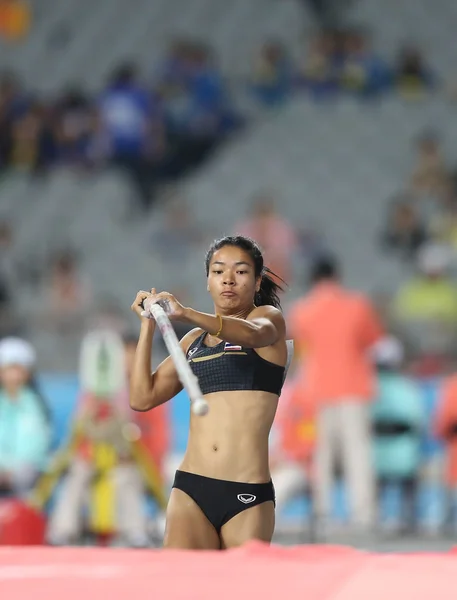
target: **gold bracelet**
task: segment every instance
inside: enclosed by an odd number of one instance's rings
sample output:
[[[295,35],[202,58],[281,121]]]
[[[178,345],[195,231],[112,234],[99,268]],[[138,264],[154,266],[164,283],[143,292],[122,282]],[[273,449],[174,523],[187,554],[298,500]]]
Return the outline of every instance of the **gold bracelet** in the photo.
[[[218,329],[217,333],[213,334],[213,337],[219,337],[220,333],[221,334],[223,326],[223,322],[222,317],[221,315],[217,313],[216,316],[218,317],[219,321],[219,331]]]

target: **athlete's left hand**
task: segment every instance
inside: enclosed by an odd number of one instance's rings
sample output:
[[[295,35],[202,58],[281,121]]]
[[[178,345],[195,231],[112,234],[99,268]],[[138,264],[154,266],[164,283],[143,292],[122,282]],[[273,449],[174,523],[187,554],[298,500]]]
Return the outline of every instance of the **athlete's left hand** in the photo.
[[[161,292],[148,299],[152,304],[159,304],[164,310],[170,320],[179,320],[184,318],[185,311],[185,307],[182,306],[171,293],[165,292]]]

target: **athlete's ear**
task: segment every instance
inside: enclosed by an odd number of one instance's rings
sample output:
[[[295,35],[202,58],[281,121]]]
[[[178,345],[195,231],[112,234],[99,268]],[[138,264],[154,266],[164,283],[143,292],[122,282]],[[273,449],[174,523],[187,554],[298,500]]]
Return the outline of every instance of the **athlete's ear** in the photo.
[[[256,280],[256,285],[255,289],[256,293],[259,293],[260,291],[262,278],[260,277],[259,276]]]

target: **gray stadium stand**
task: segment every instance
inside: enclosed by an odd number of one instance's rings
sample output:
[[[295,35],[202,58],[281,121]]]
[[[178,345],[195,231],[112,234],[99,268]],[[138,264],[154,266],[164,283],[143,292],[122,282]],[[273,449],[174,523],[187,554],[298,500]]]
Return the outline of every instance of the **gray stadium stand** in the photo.
[[[411,166],[411,142],[421,129],[432,126],[445,135],[450,156],[457,160],[457,126],[453,107],[438,97],[413,106],[393,97],[366,106],[346,99],[327,106],[318,106],[301,97],[294,100],[278,115],[264,116],[250,132],[227,146],[209,165],[181,186],[200,223],[215,237],[232,231],[234,223],[244,216],[251,195],[266,188],[277,190],[282,212],[296,223],[323,225],[328,240],[341,256],[349,283],[367,289],[393,289],[404,276],[404,267],[379,255],[376,241],[384,216],[386,201],[400,189]],[[172,36],[187,33],[202,37],[214,45],[225,69],[235,79],[245,74],[247,59],[264,38],[274,35],[298,50],[306,20],[295,0],[234,0],[228,4],[220,0],[129,0],[100,0],[96,3],[85,0],[38,0],[34,3],[35,25],[25,45],[13,48],[0,43],[0,66],[18,69],[29,85],[44,92],[55,91],[70,81],[81,81],[91,89],[98,88],[109,70],[125,57],[137,59],[149,75]],[[30,181],[24,174],[14,173],[1,180],[1,214],[8,214],[17,225],[16,254],[25,261],[31,253],[44,257],[51,247],[68,241],[82,249],[84,264],[96,294],[110,294],[128,308],[135,292],[149,283],[164,288],[186,284],[196,305],[209,308],[204,283],[203,254],[193,257],[175,273],[166,268],[162,257],[151,251],[150,238],[160,226],[163,216],[160,204],[144,222],[125,225],[123,214],[133,192],[121,175],[111,172],[83,177],[62,169],[42,180]],[[433,7],[425,0],[404,0],[400,4],[392,0],[361,0],[354,5],[352,21],[374,26],[376,45],[389,55],[402,41],[417,41],[440,69],[451,72],[457,55],[453,28],[457,7],[445,0],[435,0]],[[37,303],[18,289],[19,300],[25,311],[32,311]],[[37,342],[51,349],[53,341],[43,335]],[[62,353],[62,369],[69,363]],[[293,288],[291,298],[299,291]]]

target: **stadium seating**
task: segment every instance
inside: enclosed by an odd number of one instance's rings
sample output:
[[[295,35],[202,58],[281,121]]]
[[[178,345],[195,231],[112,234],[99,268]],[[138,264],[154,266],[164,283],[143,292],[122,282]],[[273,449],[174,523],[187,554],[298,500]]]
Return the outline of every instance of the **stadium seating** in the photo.
[[[386,201],[400,188],[412,163],[411,142],[421,129],[432,126],[443,132],[451,154],[457,130],[452,108],[442,99],[436,98],[417,106],[405,105],[399,98],[386,98],[373,105],[362,105],[347,99],[330,107],[316,105],[302,98],[298,98],[276,116],[266,119],[247,135],[229,145],[202,170],[182,185],[182,193],[187,197],[199,223],[212,238],[231,232],[234,225],[245,214],[250,196],[261,189],[276,189],[283,214],[298,224],[324,226],[329,245],[338,251],[344,264],[348,282],[369,291],[377,289],[392,290],[405,275],[403,266],[379,256],[377,238],[384,218]],[[204,284],[203,253],[189,258],[188,263],[173,273],[164,267],[160,252],[151,250],[151,239],[162,223],[162,209],[159,205],[146,220],[126,225],[124,215],[133,192],[121,176],[110,171],[84,178],[65,170],[58,170],[37,185],[29,182],[24,175],[17,174],[4,178],[2,190],[2,213],[10,215],[17,223],[17,254],[24,259],[32,253],[45,255],[49,248],[65,241],[75,244],[82,250],[86,270],[98,294],[114,295],[122,305],[129,306],[133,293],[147,282],[162,288],[188,285],[194,302],[199,306],[209,307]],[[27,294],[18,294],[24,310],[29,310]],[[23,207],[27,207],[27,218],[22,218]]]
[[[61,0],[57,4],[51,0],[38,0],[33,3],[34,25],[28,40],[21,46],[0,43],[0,66],[17,69],[34,88],[45,91],[56,90],[72,81],[81,82],[92,88],[99,88],[101,81],[110,69],[127,56],[138,59],[149,74],[172,36],[183,34],[202,37],[214,46],[222,61],[223,66],[235,75],[245,75],[246,58],[267,37],[273,36],[286,42],[293,51],[298,51],[303,39],[301,35],[312,23],[297,0],[233,0],[228,4],[222,0],[167,1],[129,0],[101,0],[95,4],[87,0]],[[399,44],[405,41],[418,43],[442,73],[452,73],[457,57],[457,49],[454,43],[454,23],[457,16],[457,6],[447,0],[435,0],[432,6],[427,0],[403,0],[400,5],[394,0],[361,0],[353,3],[348,21],[369,26],[375,32],[375,46],[390,58],[394,55]]]
[[[209,165],[181,186],[205,232],[212,237],[232,231],[234,223],[244,216],[250,195],[267,187],[276,190],[283,214],[298,223],[324,227],[329,244],[341,254],[348,282],[366,289],[393,289],[404,276],[403,266],[379,257],[376,239],[385,213],[385,202],[400,188],[411,165],[411,141],[421,129],[432,126],[445,133],[451,157],[456,130],[453,108],[438,96],[411,106],[392,96],[365,106],[347,99],[330,105],[316,105],[299,96],[278,115],[263,116],[249,132],[227,146]],[[12,48],[0,42],[0,65],[18,69],[31,87],[43,91],[59,90],[71,80],[96,89],[110,69],[126,56],[137,59],[150,74],[172,36],[182,34],[199,35],[213,44],[233,82],[237,82],[252,52],[267,36],[276,35],[296,51],[302,42],[301,29],[309,23],[295,0],[235,0],[228,5],[220,0],[183,1],[101,0],[96,5],[85,0],[63,0],[56,5],[50,0],[38,0],[34,5],[34,28],[25,44]],[[161,226],[163,215],[160,206],[140,223],[125,224],[124,212],[134,192],[119,174],[110,172],[82,177],[66,170],[58,170],[39,182],[29,180],[24,174],[14,173],[2,178],[0,214],[10,216],[17,225],[16,253],[24,261],[32,254],[44,259],[50,249],[66,241],[76,244],[83,253],[85,268],[97,293],[114,295],[122,305],[129,306],[133,292],[148,282],[163,288],[188,285],[193,303],[208,308],[201,255],[193,257],[175,273],[165,268],[159,252],[151,250],[150,238]],[[445,0],[436,0],[433,10],[425,0],[405,0],[400,7],[392,0],[367,0],[353,4],[351,19],[374,27],[376,46],[389,57],[404,39],[420,43],[433,64],[451,70],[457,49],[453,41],[453,16],[457,8]],[[24,311],[37,309],[40,300],[18,289],[18,302]],[[44,347],[56,354],[52,339],[41,336]]]

